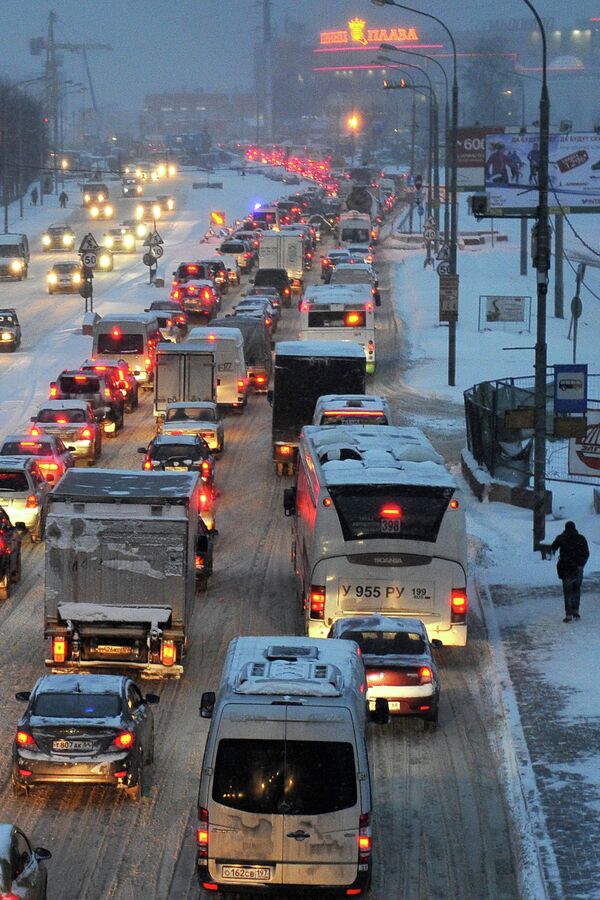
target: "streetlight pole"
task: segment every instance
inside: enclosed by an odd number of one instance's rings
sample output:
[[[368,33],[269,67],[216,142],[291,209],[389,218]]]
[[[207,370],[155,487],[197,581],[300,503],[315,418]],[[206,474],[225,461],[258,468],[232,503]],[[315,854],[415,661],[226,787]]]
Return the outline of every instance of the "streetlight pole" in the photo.
[[[426,59],[434,63],[441,71],[443,77],[445,93],[444,96],[445,103],[444,114],[445,142],[444,165],[444,240],[447,245],[449,242],[449,197],[450,175],[449,152],[448,140],[450,120],[449,103],[449,90],[448,77],[444,66],[433,56],[415,51],[396,47],[392,44],[382,43],[379,48],[384,51],[401,53]]]
[[[434,15],[392,0],[370,0],[375,6],[393,6],[430,19],[436,22],[446,33],[451,43],[453,62],[453,74],[452,89],[450,149],[451,191],[449,258],[449,275],[457,276],[457,238],[458,216],[457,189],[457,140],[458,118],[458,101],[459,93],[457,75],[457,56],[456,45],[453,35],[445,23]],[[449,333],[448,356],[448,384],[453,387],[456,382],[456,317],[450,316],[448,323]],[[458,284],[455,302],[458,310]]]

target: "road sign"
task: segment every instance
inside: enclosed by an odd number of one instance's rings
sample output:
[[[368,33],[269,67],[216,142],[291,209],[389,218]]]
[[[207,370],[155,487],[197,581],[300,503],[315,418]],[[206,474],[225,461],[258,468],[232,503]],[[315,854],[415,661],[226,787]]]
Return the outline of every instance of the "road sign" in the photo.
[[[155,228],[146,238],[143,243],[143,246],[147,246],[150,247],[165,244],[161,236]]]
[[[423,216],[424,212],[425,211],[423,206],[421,205],[419,205],[417,209],[418,214],[419,216]]]
[[[96,252],[92,251],[85,251],[81,253],[82,264],[90,269],[94,269],[97,264],[98,258]]]
[[[423,232],[423,236],[426,241],[435,241],[437,234],[436,230],[428,227],[426,227]]]
[[[78,252],[81,254],[87,251],[96,251],[99,249],[99,245],[92,233],[87,233],[84,237],[81,242]]]
[[[559,364],[554,366],[554,410],[556,414],[573,413],[585,414],[587,410],[587,392],[588,370],[587,364]]]
[[[448,260],[443,260],[438,263],[436,270],[438,275],[443,276],[450,274],[450,264]]]
[[[161,258],[164,252],[163,247],[158,244],[150,246],[149,251],[150,255],[156,260]]]
[[[571,302],[571,314],[574,319],[578,319],[581,315],[583,310],[583,306],[581,298],[577,296],[574,296]]]
[[[440,274],[439,289],[439,321],[454,322],[458,320],[458,316],[459,276],[454,274]]]
[[[210,210],[210,223],[215,225],[222,226],[225,224],[226,220],[225,212],[220,210]]]
[[[444,243],[440,247],[436,257],[437,260],[445,261],[449,259],[449,248],[448,244]]]
[[[414,177],[414,185],[417,190],[421,189],[423,183],[423,179],[422,175],[419,174]]]
[[[143,255],[142,260],[143,264],[149,267],[156,266],[156,260],[154,256],[149,252],[148,252]]]

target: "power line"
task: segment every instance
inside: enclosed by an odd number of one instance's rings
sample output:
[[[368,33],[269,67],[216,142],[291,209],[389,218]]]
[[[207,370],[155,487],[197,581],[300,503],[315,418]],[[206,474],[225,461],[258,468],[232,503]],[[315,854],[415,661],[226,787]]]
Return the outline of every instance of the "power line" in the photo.
[[[580,282],[586,289],[596,300],[600,301],[600,295],[596,294],[585,282],[582,278]],[[577,277],[577,271],[573,265],[567,254],[563,250],[563,256],[569,266]]]
[[[571,222],[569,217],[561,203],[556,193],[555,189],[551,187],[552,192],[564,218],[566,221],[569,227],[577,239],[594,255],[600,257],[600,252],[597,251],[586,242],[577,231]]]

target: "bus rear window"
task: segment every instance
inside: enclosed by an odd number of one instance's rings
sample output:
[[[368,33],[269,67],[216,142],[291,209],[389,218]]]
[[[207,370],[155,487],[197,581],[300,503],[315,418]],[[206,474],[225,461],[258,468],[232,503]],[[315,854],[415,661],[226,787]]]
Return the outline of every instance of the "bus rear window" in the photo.
[[[120,333],[116,335],[109,333],[98,334],[98,343],[97,352],[99,356],[105,353],[110,354],[121,353],[125,354],[130,353],[135,353],[142,354],[144,351],[144,343],[143,334],[137,333]]]
[[[376,539],[393,539],[435,542],[443,517],[453,493],[453,488],[409,485],[342,485],[329,487],[329,492],[337,512],[345,541]]]
[[[368,244],[370,240],[370,229],[366,227],[343,227],[341,235],[341,239],[344,243],[361,244]]]
[[[366,315],[364,310],[343,310],[339,311],[321,310],[317,310],[308,312],[308,328],[322,328],[333,327],[338,328],[347,327],[351,328],[356,327],[365,327]]]

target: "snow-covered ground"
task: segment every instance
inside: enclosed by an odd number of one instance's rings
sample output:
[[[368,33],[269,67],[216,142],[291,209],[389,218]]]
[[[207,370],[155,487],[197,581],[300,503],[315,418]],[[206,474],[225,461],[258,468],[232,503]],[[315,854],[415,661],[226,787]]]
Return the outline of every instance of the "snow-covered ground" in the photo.
[[[544,815],[559,865],[565,897],[600,897],[594,878],[600,869],[586,842],[568,838],[568,814],[576,793],[583,822],[594,821],[600,799],[600,757],[596,742],[587,739],[589,728],[596,734],[600,719],[597,654],[600,637],[600,519],[593,511],[591,486],[551,482],[554,510],[547,520],[546,535],[550,540],[563,529],[565,520],[573,519],[588,539],[591,553],[584,581],[581,623],[563,624],[562,592],[554,561],[544,561],[532,549],[532,513],[502,504],[479,503],[473,498],[467,499],[473,573],[494,601],[487,613],[496,617],[513,684],[506,696],[507,703],[516,698],[544,812],[535,825],[543,843]],[[422,397],[445,398],[452,404],[462,405],[462,392],[475,383],[507,376],[532,376],[536,327],[536,294],[535,271],[524,277],[519,274],[519,222],[494,220],[494,227],[509,240],[459,251],[460,317],[457,328],[456,387],[447,386],[448,327],[438,324],[438,277],[432,269],[423,270],[424,250],[395,250],[392,236],[383,254],[394,266],[395,303],[403,319],[413,365],[405,373],[406,389]],[[527,295],[532,297],[531,332],[519,333],[514,326],[495,326],[493,331],[478,330],[479,298],[483,294]],[[565,319],[554,318],[553,272],[548,293],[547,339],[549,364],[572,362],[572,342],[568,339],[570,298],[574,293],[575,275],[565,262]],[[600,371],[600,301],[583,288],[584,311],[579,323],[577,361],[588,363],[590,373]],[[572,223],[592,246],[598,240],[595,216],[573,216]],[[490,227],[467,216],[464,202],[460,211],[460,225],[465,232]],[[544,861],[551,896],[560,896],[561,888],[550,861]],[[600,295],[600,269],[588,268],[586,281],[594,292]],[[575,237],[565,224],[565,245],[569,249],[579,246]],[[587,735],[585,739],[561,739],[578,733]]]

